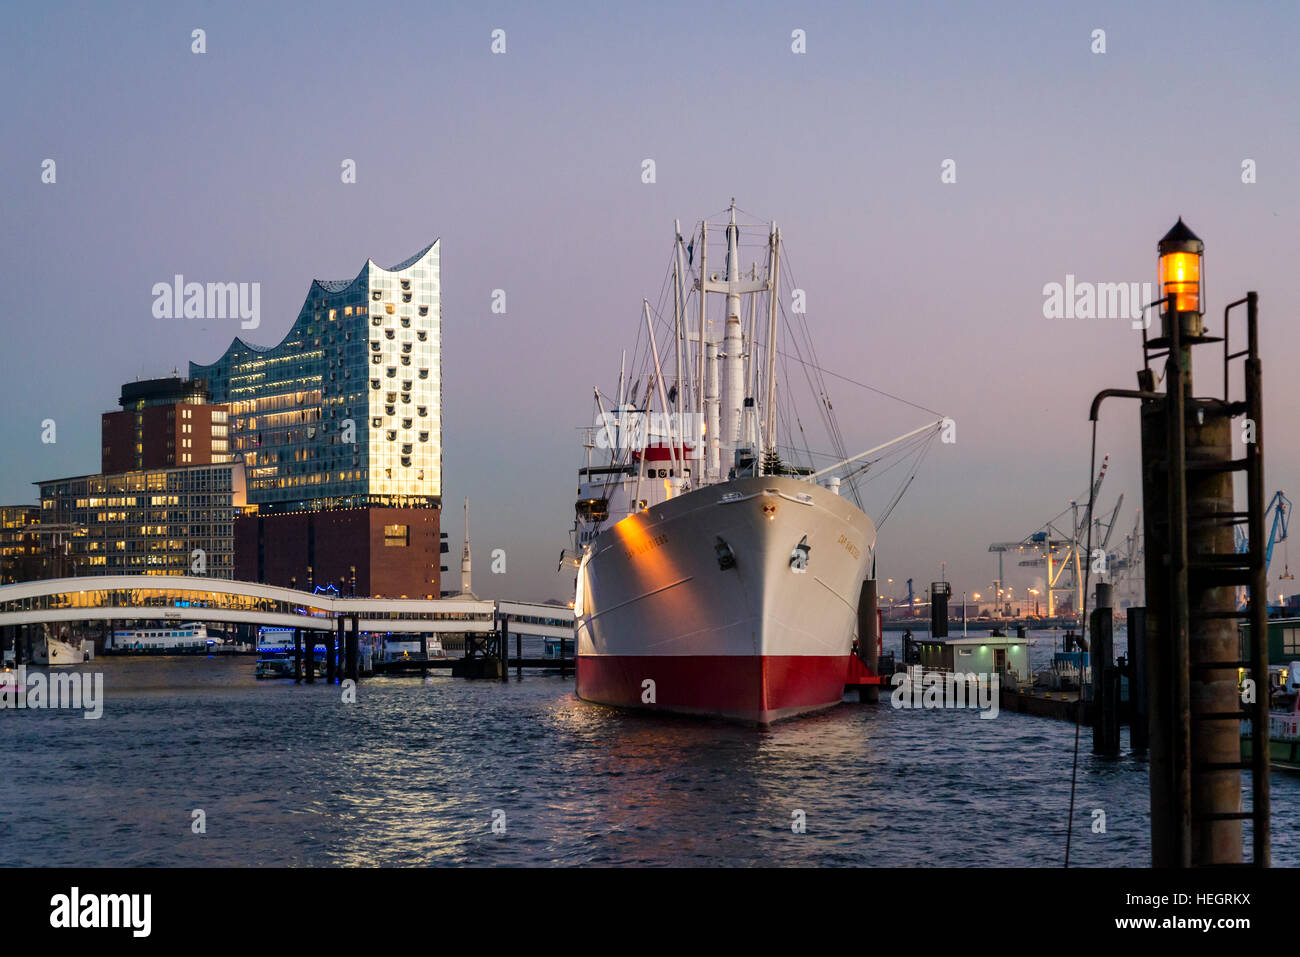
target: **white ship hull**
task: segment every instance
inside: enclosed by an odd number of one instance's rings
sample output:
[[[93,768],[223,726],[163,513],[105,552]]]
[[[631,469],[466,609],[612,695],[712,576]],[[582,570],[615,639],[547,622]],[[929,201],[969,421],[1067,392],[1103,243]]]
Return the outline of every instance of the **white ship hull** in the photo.
[[[576,607],[577,693],[582,699],[611,705],[705,715],[762,724],[833,706],[841,701],[856,632],[859,588],[869,569],[875,538],[874,524],[853,503],[816,484],[789,477],[767,476],[739,479],[698,489],[634,513],[601,533],[586,550],[580,566]],[[720,543],[734,556],[734,567],[721,568]],[[805,564],[796,549],[802,541],[808,548]]]
[[[69,665],[83,663],[85,659],[85,654],[80,647],[68,642],[52,637],[46,637],[36,643],[33,650],[33,664],[47,666]]]

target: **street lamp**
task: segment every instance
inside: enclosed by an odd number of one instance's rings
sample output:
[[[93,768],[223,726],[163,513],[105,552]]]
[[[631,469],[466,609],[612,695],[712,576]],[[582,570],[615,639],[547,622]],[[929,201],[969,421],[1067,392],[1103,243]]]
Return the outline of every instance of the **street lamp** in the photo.
[[[962,594],[963,600],[963,637],[967,636],[967,610],[966,593],[964,590]]]

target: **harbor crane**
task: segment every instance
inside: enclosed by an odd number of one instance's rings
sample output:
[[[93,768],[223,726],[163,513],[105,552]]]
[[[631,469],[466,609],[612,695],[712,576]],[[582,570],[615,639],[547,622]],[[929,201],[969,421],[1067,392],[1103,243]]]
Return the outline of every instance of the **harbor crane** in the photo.
[[[1123,499],[1122,494],[1108,522],[1093,518],[1087,503],[1081,506],[1077,500],[1071,500],[1069,507],[1051,519],[1038,530],[1020,541],[992,543],[987,551],[998,554],[998,579],[995,585],[999,614],[1004,614],[1003,593],[1003,557],[1008,552],[1028,553],[1032,556],[1017,562],[1022,567],[1046,567],[1047,614],[1049,618],[1056,615],[1057,595],[1071,595],[1076,613],[1083,607],[1084,576],[1080,553],[1086,546],[1086,533],[1090,525],[1096,524],[1093,546],[1104,550],[1108,545]],[[1090,491],[1090,502],[1096,502],[1106,476],[1109,458],[1106,454]],[[1061,520],[1067,513],[1072,517],[1067,527]]]
[[[1270,526],[1270,531],[1264,553],[1264,562],[1266,574],[1271,564],[1271,560],[1276,543],[1283,543],[1284,553],[1284,571],[1278,580],[1294,580],[1295,576],[1289,570],[1289,556],[1286,543],[1289,526],[1289,514],[1293,504],[1281,489],[1275,493],[1265,510],[1263,523]],[[1249,550],[1249,538],[1243,527],[1238,525],[1235,530],[1235,551],[1243,554]],[[1245,607],[1245,589],[1238,588],[1238,607]]]

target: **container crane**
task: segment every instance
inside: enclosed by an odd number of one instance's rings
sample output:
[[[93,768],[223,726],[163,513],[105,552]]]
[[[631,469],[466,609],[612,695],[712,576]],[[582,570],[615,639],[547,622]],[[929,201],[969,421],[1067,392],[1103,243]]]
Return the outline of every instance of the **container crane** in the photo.
[[[1289,570],[1289,557],[1286,544],[1289,526],[1289,514],[1293,503],[1280,489],[1274,495],[1266,508],[1264,515],[1264,523],[1270,525],[1270,532],[1265,548],[1264,556],[1266,572],[1270,566],[1272,556],[1276,544],[1282,542],[1284,549],[1284,571],[1278,580],[1294,580],[1295,576]],[[1249,550],[1249,538],[1243,527],[1239,525],[1235,531],[1235,544],[1237,553],[1243,553]],[[1239,604],[1244,605],[1239,596]]]

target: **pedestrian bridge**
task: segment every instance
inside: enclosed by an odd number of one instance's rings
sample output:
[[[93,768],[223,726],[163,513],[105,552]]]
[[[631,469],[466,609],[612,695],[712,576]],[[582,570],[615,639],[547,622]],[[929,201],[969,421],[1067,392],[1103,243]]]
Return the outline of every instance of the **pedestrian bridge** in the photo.
[[[131,575],[53,579],[0,586],[0,627],[63,622],[187,621],[232,623],[323,631],[341,628],[341,619],[358,619],[351,627],[361,632],[448,633],[496,632],[500,616],[510,617],[513,627],[526,633],[572,637],[573,611],[566,607],[533,603],[456,598],[442,599],[396,599],[346,598],[254,583],[190,576],[151,576]]]

